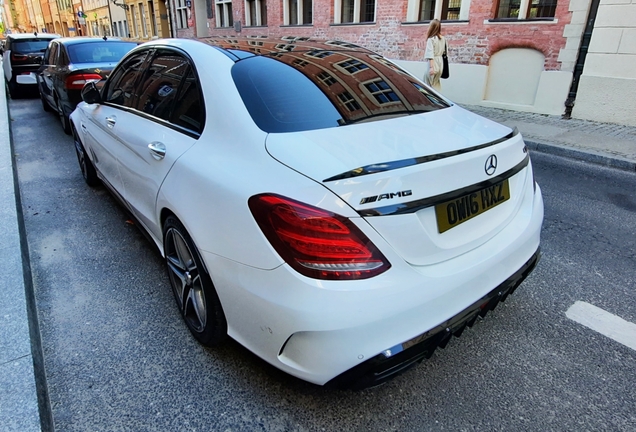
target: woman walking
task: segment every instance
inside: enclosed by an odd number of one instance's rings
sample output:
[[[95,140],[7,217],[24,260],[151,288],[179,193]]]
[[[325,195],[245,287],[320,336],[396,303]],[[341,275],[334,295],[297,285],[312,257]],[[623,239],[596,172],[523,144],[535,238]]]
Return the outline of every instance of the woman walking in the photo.
[[[440,77],[442,73],[443,64],[442,55],[444,52],[446,45],[446,40],[441,34],[441,24],[439,20],[435,19],[430,22],[430,23],[427,35],[427,41],[425,55],[424,57],[426,65],[424,80],[428,85],[439,91],[441,91]]]

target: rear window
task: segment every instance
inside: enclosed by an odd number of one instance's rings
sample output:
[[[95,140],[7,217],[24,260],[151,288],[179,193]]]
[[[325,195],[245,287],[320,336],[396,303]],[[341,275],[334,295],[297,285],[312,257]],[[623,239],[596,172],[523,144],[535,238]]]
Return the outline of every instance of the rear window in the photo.
[[[93,42],[68,45],[67,49],[71,63],[77,64],[80,63],[93,63],[108,62],[117,63],[127,53],[138,45],[133,42]]]
[[[45,52],[51,39],[39,39],[35,38],[33,39],[25,39],[15,40],[11,43],[12,51],[16,53],[26,54],[35,53],[41,52],[41,53]]]
[[[370,53],[330,51],[323,50],[303,51],[252,56],[237,61],[232,70],[232,75],[242,99],[255,123],[264,131],[273,133],[301,131],[342,126],[364,121],[371,121],[432,111],[450,106],[446,102],[413,77],[392,63],[377,54]]]

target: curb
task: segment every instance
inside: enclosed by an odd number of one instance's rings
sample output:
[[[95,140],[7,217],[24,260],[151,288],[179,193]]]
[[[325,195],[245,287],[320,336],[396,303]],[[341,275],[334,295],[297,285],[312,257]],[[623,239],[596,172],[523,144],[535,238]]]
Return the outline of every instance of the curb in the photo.
[[[636,172],[636,162],[616,155],[577,148],[556,144],[541,142],[530,140],[524,138],[524,142],[530,150],[554,155],[582,161],[599,165],[631,172]]]
[[[11,124],[9,123],[11,157],[13,168],[13,174],[18,231],[19,232],[24,288],[26,300],[27,316],[29,327],[31,353],[33,364],[38,408],[40,419],[40,427],[42,432],[54,432],[54,424],[47,382],[42,343],[35,292],[33,281],[28,243],[20,192],[18,174],[11,128]]]
[[[0,221],[3,230],[11,233],[11,240],[3,245],[7,254],[15,258],[3,263],[3,270],[13,275],[19,275],[14,283],[2,282],[0,285],[3,289],[5,302],[0,305],[14,323],[18,324],[23,331],[17,333],[14,328],[8,329],[0,329],[0,342],[18,344],[28,347],[23,356],[0,365],[7,373],[5,378],[15,382],[4,383],[0,389],[0,415],[2,422],[0,428],[4,431],[54,431],[54,426],[44,365],[44,358],[30,263],[30,258],[23,217],[16,161],[11,129],[11,120],[3,70],[0,68],[0,143],[4,143],[0,149],[0,186],[0,200],[9,211],[4,213]],[[14,378],[9,372],[8,365],[15,365]]]

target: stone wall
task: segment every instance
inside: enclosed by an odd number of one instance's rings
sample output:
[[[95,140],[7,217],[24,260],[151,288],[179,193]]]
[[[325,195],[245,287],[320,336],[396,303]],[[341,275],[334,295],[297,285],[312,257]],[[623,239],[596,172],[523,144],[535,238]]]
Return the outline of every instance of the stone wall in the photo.
[[[623,124],[636,126],[636,0],[601,0],[583,72],[579,82],[578,92],[572,114],[576,118]]]

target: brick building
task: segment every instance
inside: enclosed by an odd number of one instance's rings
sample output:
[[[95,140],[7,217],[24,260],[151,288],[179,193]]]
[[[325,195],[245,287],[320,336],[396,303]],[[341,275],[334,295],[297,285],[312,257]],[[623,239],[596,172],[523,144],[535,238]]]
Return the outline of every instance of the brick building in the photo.
[[[294,36],[346,41],[367,47],[395,61],[418,77],[424,76],[423,58],[426,32],[431,18],[441,19],[443,33],[448,38],[451,78],[443,82],[443,93],[456,102],[557,115],[564,113],[566,100],[580,100],[571,112],[574,117],[616,122],[636,125],[636,101],[624,89],[636,90],[636,0],[251,0],[172,0],[170,11],[175,35],[179,37],[232,37],[238,35],[266,35],[272,37]],[[598,98],[606,83],[614,91],[601,97],[613,108],[605,116],[595,112],[591,101]],[[593,65],[584,65],[585,55],[580,55],[586,24],[591,36],[591,58]],[[602,71],[604,58],[617,68],[617,72]],[[573,77],[577,83],[582,71],[578,95],[571,92]],[[597,11],[600,25],[597,29],[590,19]]]
[[[179,37],[267,35],[275,37],[296,36],[348,41],[371,49],[397,61],[417,76],[424,74],[423,58],[426,32],[431,18],[442,19],[442,31],[448,40],[451,65],[451,78],[443,83],[443,93],[459,102],[505,107],[554,114],[562,114],[570,84],[582,31],[572,28],[572,18],[576,16],[569,5],[580,0],[558,1],[550,0],[415,0],[193,0],[174,0],[173,9],[174,21]]]

